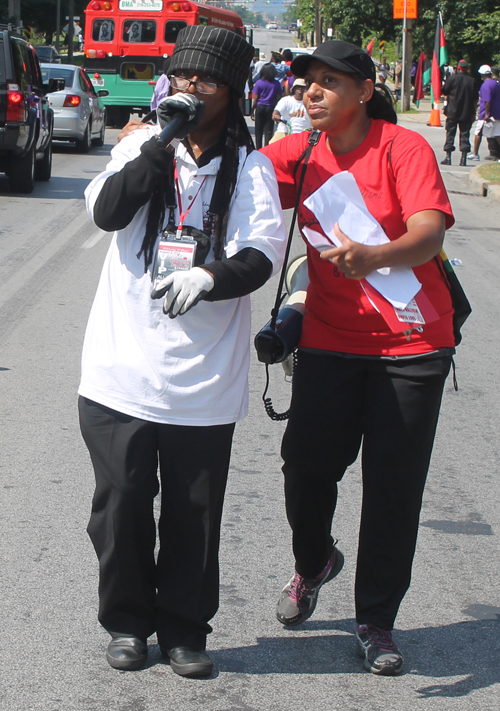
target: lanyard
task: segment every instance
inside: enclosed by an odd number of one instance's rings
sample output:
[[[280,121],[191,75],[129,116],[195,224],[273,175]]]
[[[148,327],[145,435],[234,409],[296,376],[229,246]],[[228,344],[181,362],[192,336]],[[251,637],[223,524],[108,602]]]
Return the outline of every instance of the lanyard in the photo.
[[[180,215],[179,222],[177,227],[176,238],[180,239],[185,220],[190,210],[202,188],[208,176],[206,174],[192,200],[183,212],[182,206],[181,195],[179,187],[177,166],[174,161],[174,175],[178,201]]]

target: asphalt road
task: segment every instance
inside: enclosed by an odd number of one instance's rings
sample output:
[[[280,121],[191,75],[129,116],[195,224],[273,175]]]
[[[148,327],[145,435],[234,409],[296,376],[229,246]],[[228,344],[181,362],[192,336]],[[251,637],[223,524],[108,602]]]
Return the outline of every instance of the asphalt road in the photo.
[[[342,483],[334,533],[347,560],[341,576],[322,590],[315,616],[296,631],[284,629],[275,621],[274,608],[279,591],[292,574],[293,562],[283,503],[279,448],[284,425],[267,419],[261,401],[265,371],[253,356],[250,376],[251,412],[237,428],[223,522],[221,553],[221,606],[209,644],[217,666],[211,679],[203,681],[180,679],[160,657],[153,637],[150,641],[150,660],[146,669],[129,674],[111,670],[104,658],[107,636],[97,624],[97,563],[85,532],[93,487],[91,464],[78,430],[76,404],[80,353],[85,325],[109,238],[87,220],[82,198],[85,185],[105,164],[117,132],[108,130],[106,146],[83,157],[67,146],[56,149],[52,181],[38,184],[31,196],[9,195],[5,178],[0,177],[0,408],[0,562],[0,708],[10,711],[284,711],[291,709],[359,711],[498,711],[500,684],[500,615],[498,534],[500,530],[498,421],[499,417],[499,245],[500,205],[471,193],[466,170],[453,166],[443,172],[458,221],[445,238],[448,255],[463,262],[457,270],[474,307],[456,357],[459,392],[448,380],[425,500],[412,586],[398,617],[396,637],[407,659],[406,673],[399,678],[378,678],[365,672],[354,651],[353,586],[361,489],[359,464],[352,466]],[[253,296],[253,332],[267,321],[275,286],[272,282]],[[278,408],[288,406],[290,389],[277,365],[272,370],[272,392]],[[441,156],[444,131],[407,123],[423,133]],[[379,535],[385,541],[382,520]]]

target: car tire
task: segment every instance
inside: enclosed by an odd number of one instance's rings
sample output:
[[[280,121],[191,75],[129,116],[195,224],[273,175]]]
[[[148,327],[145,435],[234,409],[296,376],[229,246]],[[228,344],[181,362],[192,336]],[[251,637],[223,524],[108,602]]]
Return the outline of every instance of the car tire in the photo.
[[[21,158],[11,155],[9,166],[9,174],[10,188],[11,192],[26,193],[30,193],[34,190],[35,176],[35,145],[33,144],[30,150]]]
[[[89,119],[86,127],[83,138],[80,140],[76,139],[76,148],[78,152],[85,153],[89,153],[91,146],[91,124]]]
[[[106,116],[104,114],[101,130],[99,136],[96,138],[92,139],[92,143],[94,146],[101,147],[104,145],[105,141]]]
[[[52,140],[49,140],[42,159],[36,161],[35,172],[35,179],[42,181],[46,181],[50,180],[51,176],[52,162]]]

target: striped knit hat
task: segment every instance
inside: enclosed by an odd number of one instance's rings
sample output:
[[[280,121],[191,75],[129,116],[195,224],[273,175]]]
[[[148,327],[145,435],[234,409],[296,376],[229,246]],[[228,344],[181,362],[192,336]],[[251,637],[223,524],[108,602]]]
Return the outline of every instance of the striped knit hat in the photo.
[[[189,26],[179,32],[169,68],[169,74],[182,70],[195,70],[212,77],[232,87],[239,96],[243,95],[246,82],[248,78],[250,63],[253,57],[253,48],[247,41],[234,32],[226,29],[203,26]]]

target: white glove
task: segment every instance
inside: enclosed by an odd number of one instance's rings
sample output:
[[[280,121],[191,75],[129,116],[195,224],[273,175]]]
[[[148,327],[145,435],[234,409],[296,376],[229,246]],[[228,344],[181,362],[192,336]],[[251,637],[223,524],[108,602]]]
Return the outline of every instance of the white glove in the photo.
[[[188,270],[172,272],[155,287],[151,294],[151,298],[156,299],[165,296],[163,307],[163,312],[172,318],[185,313],[202,299],[214,286],[214,279],[210,273],[199,267],[195,267]]]

